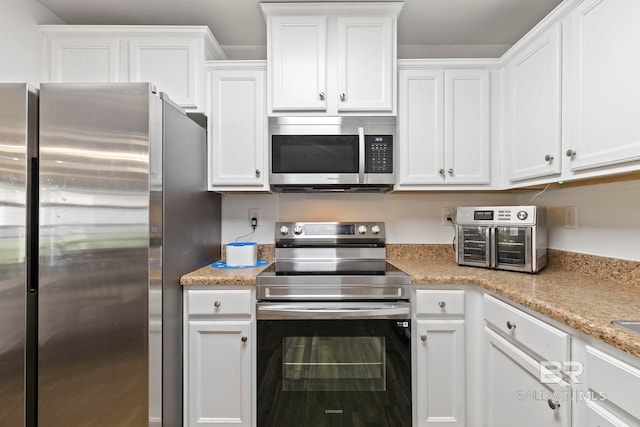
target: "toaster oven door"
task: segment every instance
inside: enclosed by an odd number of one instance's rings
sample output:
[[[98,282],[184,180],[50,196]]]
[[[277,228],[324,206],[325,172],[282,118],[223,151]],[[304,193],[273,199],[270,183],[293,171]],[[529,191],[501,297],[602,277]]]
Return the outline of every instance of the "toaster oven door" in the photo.
[[[459,225],[457,238],[458,246],[456,257],[458,264],[468,265],[482,267],[491,267],[491,227],[483,226]]]
[[[517,271],[532,272],[532,227],[495,227],[495,267],[500,269]]]

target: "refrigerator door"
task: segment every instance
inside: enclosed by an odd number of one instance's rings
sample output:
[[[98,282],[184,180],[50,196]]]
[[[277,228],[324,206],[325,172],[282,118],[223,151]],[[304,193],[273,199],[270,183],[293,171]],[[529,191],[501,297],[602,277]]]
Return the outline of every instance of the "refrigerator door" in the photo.
[[[150,109],[157,109],[162,101],[150,93],[150,85],[141,83],[114,84],[42,84],[40,91],[40,150],[39,307],[38,426],[45,427],[92,426],[143,426],[149,424],[149,300],[150,242],[156,230],[150,230],[150,133],[162,133],[151,129]]]
[[[25,426],[26,404],[25,382],[27,298],[28,266],[27,262],[29,209],[30,186],[30,159],[34,155],[37,132],[37,95],[25,84],[0,84],[0,424],[5,427],[21,427]]]

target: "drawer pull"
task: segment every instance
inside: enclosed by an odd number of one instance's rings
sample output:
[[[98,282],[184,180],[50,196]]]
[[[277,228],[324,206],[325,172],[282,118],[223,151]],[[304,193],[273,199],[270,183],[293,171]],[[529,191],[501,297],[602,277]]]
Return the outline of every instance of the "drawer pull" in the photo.
[[[439,307],[444,308],[446,306],[446,302],[444,301],[439,301],[438,303]]]
[[[245,343],[247,342],[248,338],[247,336],[242,336],[241,339],[242,342]]]
[[[557,410],[561,406],[559,402],[557,401],[553,401],[552,399],[548,399],[548,401],[547,402],[551,410]]]
[[[514,322],[508,321],[506,323],[507,328],[510,330],[514,329],[516,328],[516,324]]]
[[[214,303],[214,307],[219,308],[221,304],[221,302],[219,301],[215,301]]]
[[[420,335],[422,336],[420,337],[423,342],[426,342],[427,340],[427,336],[423,334],[424,335]]]

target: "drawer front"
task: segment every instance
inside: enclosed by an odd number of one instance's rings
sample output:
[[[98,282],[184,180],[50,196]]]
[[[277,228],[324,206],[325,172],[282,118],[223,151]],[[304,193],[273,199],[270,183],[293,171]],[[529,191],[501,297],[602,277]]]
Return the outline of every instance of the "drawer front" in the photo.
[[[464,315],[464,290],[416,290],[416,315]]]
[[[604,398],[627,412],[636,418],[640,419],[640,406],[638,403],[640,388],[640,370],[601,351],[587,345],[587,364],[585,368],[585,372],[587,377],[587,384],[590,389],[600,394]]]
[[[253,309],[251,290],[189,290],[187,293],[187,315],[207,315],[218,316],[241,315],[252,315]]]
[[[586,405],[586,427],[631,427],[629,424],[623,421],[596,403],[587,400]]]
[[[484,299],[485,320],[494,328],[508,335],[514,340],[541,356],[543,361],[549,361],[562,363],[568,361],[569,351],[569,338],[567,334],[548,324],[528,314],[497,299],[485,294]]]

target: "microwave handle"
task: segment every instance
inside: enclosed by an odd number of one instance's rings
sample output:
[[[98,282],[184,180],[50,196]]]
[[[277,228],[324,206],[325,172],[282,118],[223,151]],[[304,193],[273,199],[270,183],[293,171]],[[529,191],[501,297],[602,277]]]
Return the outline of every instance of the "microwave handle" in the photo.
[[[358,181],[359,184],[364,184],[365,168],[365,136],[363,127],[358,127],[359,154],[359,158]]]
[[[486,256],[485,261],[487,267],[495,267],[497,256],[497,242],[496,235],[497,229],[494,227],[487,227],[487,242],[489,243],[486,247]]]

